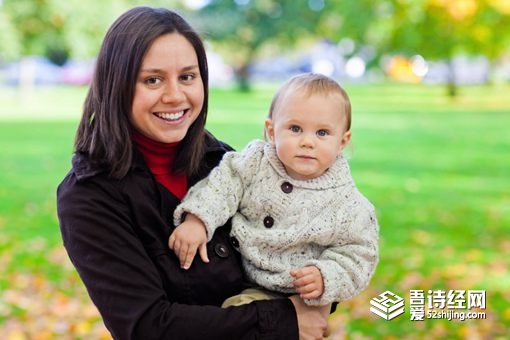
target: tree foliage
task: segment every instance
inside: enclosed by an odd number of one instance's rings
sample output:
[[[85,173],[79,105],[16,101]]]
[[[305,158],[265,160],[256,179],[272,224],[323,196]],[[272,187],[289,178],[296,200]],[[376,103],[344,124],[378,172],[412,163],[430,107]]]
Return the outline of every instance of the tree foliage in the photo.
[[[457,54],[483,55],[493,60],[509,49],[510,37],[510,2],[506,0],[388,0],[378,1],[362,0],[351,2],[333,0],[327,3],[329,7],[324,18],[321,22],[321,34],[337,40],[345,36],[353,38],[360,45],[372,45],[379,55],[388,54],[401,54],[409,56],[418,54],[429,60],[442,60],[450,62]],[[449,86],[450,95],[455,95],[455,79],[451,76]]]
[[[294,46],[301,39],[307,38],[314,34],[320,20],[322,11],[324,7],[324,0],[310,0],[305,6],[302,1],[286,0],[260,0],[256,1],[244,0],[212,0],[195,15],[200,18],[195,21],[200,30],[207,33],[207,37],[229,52],[226,56],[235,68],[241,88],[245,89],[249,87],[247,70],[251,62],[256,58],[262,47],[271,44],[279,46],[280,52],[284,51],[286,47]]]
[[[70,0],[2,0],[0,10],[0,27],[2,34],[0,38],[0,59],[14,59],[29,55],[44,55],[58,63],[63,63],[69,57],[85,58],[95,56],[98,50],[102,39],[109,25],[125,10],[136,5],[147,5],[147,1],[129,0],[94,1]],[[153,0],[150,6],[170,6],[174,8],[182,8],[181,1],[175,0],[171,1]]]
[[[228,63],[234,66],[242,87],[247,88],[249,84],[248,66],[264,51],[270,49],[280,55],[307,40],[323,37],[337,43],[347,38],[355,43],[354,54],[365,46],[370,46],[376,53],[376,57],[387,54],[421,55],[427,60],[450,60],[457,54],[482,54],[493,60],[502,54],[510,44],[510,0],[359,0],[355,1],[327,0],[212,0],[204,2],[205,6],[190,12],[185,10],[186,0],[152,0],[150,5],[174,8],[184,14],[200,32],[220,50]],[[136,0],[86,1],[76,0],[2,0],[0,8],[0,60],[8,60],[31,54],[43,54],[60,63],[68,56],[81,58],[94,56],[97,52],[102,38],[108,26],[121,12],[134,5],[145,5],[146,1]]]
[[[283,1],[269,0],[212,0],[195,15],[199,16],[196,21],[214,43],[229,51],[227,56],[232,64],[236,65],[239,78],[247,83],[246,69],[264,46],[277,45],[281,53],[287,47],[295,46],[300,39],[306,39],[315,36],[329,39],[335,42],[348,38],[355,42],[357,50],[369,45],[377,52],[377,56],[399,53],[409,56],[419,54],[429,60],[451,60],[456,54],[482,54],[490,58],[497,58],[508,46],[510,34],[510,3],[505,0],[367,0],[348,1],[336,0]]]
[[[337,41],[344,37],[349,37],[360,43],[375,46],[380,53],[401,53],[414,54],[419,53],[430,59],[442,59],[451,57],[455,53],[480,53],[492,58],[496,57],[507,48],[510,38],[510,2],[506,0],[382,0],[378,1],[362,0],[350,2],[338,0],[331,0],[326,3],[319,33]]]

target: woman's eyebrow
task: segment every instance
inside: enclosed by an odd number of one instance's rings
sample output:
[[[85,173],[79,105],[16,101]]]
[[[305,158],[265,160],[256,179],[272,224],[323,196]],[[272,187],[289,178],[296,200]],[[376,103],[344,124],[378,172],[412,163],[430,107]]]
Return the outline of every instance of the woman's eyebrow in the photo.
[[[141,69],[140,72],[149,73],[165,73],[164,69],[155,67],[149,67],[147,68]],[[194,70],[199,68],[198,65],[192,65],[184,67],[181,70],[181,72],[186,72]]]
[[[200,67],[197,65],[193,65],[185,67],[181,70],[185,71],[188,71],[197,69]]]

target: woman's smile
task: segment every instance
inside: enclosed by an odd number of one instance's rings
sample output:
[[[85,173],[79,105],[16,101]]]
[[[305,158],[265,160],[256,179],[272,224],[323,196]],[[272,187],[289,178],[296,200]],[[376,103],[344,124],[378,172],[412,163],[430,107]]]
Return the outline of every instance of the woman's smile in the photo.
[[[182,119],[187,111],[188,110],[180,110],[182,111],[174,112],[175,113],[167,112],[155,112],[154,115],[157,116],[157,117],[169,122],[178,122],[182,121]]]

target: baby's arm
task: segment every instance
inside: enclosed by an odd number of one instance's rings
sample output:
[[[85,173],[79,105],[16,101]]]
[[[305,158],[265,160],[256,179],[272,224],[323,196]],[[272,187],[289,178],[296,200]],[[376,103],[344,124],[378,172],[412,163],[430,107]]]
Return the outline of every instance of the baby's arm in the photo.
[[[214,168],[208,176],[191,187],[181,203],[174,211],[174,225],[178,226],[170,237],[169,245],[180,259],[182,268],[188,269],[198,248],[203,261],[207,263],[206,242],[211,239],[216,229],[226,223],[237,211],[243,194],[246,181],[250,181],[251,177],[256,173],[261,159],[264,142],[256,141],[249,144],[243,152],[227,152],[218,166]],[[182,216],[186,215],[185,221],[181,224]]]
[[[199,218],[192,214],[186,214],[185,221],[177,227],[170,236],[168,243],[170,249],[174,250],[175,254],[179,257],[181,268],[189,270],[198,248],[201,259],[208,264],[209,261],[206,248],[207,236],[206,228],[204,224]]]
[[[293,284],[302,299],[317,299],[323,294],[324,290],[324,284],[322,275],[319,269],[315,266],[306,266],[295,270],[291,270],[290,274],[294,279]]]

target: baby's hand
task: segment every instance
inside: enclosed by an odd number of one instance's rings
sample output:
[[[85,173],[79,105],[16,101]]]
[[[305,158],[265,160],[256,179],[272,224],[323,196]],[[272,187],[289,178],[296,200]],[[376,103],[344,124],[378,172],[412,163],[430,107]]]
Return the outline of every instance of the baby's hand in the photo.
[[[170,236],[168,243],[170,249],[174,250],[180,261],[181,268],[189,270],[198,248],[201,259],[208,264],[209,260],[207,254],[206,241],[207,243],[207,234],[205,226],[199,218],[191,214],[187,214],[184,222],[178,226],[176,228]]]
[[[290,275],[294,278],[293,284],[302,299],[315,299],[320,297],[323,293],[324,289],[324,285],[322,276],[320,270],[315,266],[308,266],[290,271]]]

